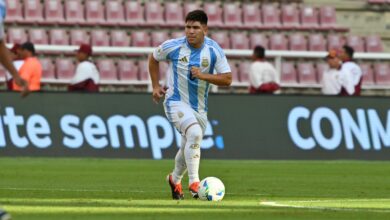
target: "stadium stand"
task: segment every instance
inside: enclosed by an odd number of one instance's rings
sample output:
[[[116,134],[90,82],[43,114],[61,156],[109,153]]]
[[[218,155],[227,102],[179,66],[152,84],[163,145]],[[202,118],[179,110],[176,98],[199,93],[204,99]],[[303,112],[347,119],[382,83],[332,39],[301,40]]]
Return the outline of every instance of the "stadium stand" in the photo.
[[[38,45],[68,46],[86,43],[94,46],[139,47],[155,47],[167,39],[184,36],[183,21],[185,14],[195,9],[205,9],[209,16],[209,35],[225,49],[234,49],[229,53],[237,87],[246,87],[248,83],[245,64],[249,61],[252,48],[260,44],[271,51],[271,57],[276,60],[282,73],[282,87],[299,86],[303,83],[308,87],[317,88],[323,71],[326,67],[321,53],[333,48],[340,48],[345,42],[354,47],[357,52],[370,52],[379,53],[388,51],[389,38],[380,33],[350,32],[347,24],[338,22],[341,18],[338,13],[343,10],[336,5],[316,4],[311,1],[295,1],[287,3],[283,1],[239,1],[213,2],[204,0],[195,2],[181,1],[157,1],[101,0],[7,0],[7,39],[9,43],[22,43],[29,40]],[[146,52],[126,54],[119,52],[97,52],[97,60],[107,60],[113,65],[113,69],[117,69],[116,78],[111,78],[109,82],[113,84],[129,83],[146,85],[148,80],[147,67],[145,66]],[[363,84],[371,86],[386,85],[388,65],[380,59],[365,58],[358,61],[365,73]],[[59,51],[42,49],[39,54],[44,58],[45,65],[49,66],[50,60],[54,68],[48,67],[47,71],[54,71],[53,76],[47,75],[48,82],[54,79],[61,80],[66,79],[67,71],[60,68],[62,64],[61,59],[73,62],[68,56],[74,50]],[[287,54],[288,50],[295,51],[312,51],[316,56],[306,56],[302,53]],[[368,6],[358,9],[359,12],[372,9]],[[389,4],[387,3],[375,3],[367,0],[367,4]],[[161,72],[168,66],[162,63]],[[126,68],[127,64],[132,69]]]

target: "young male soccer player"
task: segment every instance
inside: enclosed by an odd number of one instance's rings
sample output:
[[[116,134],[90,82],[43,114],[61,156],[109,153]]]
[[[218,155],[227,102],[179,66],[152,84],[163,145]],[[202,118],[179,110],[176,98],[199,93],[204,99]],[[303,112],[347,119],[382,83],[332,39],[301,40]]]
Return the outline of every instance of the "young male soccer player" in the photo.
[[[209,85],[211,83],[220,86],[229,86],[232,81],[231,70],[223,51],[217,43],[210,38],[206,37],[208,29],[207,24],[208,18],[205,12],[201,10],[195,10],[187,14],[185,20],[185,37],[169,40],[160,45],[149,57],[149,68],[153,89],[153,100],[157,103],[165,94],[164,108],[168,119],[182,135],[182,142],[175,158],[175,166],[173,172],[166,177],[172,190],[172,195],[173,199],[179,200],[184,198],[181,181],[184,174],[188,169],[189,183],[189,190],[194,198],[198,197],[199,176],[200,146],[207,123],[207,104]],[[169,61],[169,70],[167,86],[167,91],[160,87],[158,75],[160,61]]]

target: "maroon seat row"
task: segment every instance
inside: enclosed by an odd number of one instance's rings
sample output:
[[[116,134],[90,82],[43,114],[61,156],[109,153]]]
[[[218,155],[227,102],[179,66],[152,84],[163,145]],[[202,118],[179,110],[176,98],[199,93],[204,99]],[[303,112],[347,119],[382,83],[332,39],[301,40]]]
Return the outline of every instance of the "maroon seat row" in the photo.
[[[307,36],[300,33],[291,34],[286,36],[285,34],[275,34],[268,36],[260,33],[234,32],[215,31],[210,34],[212,39],[216,40],[224,49],[249,49],[253,48],[257,45],[261,45],[268,49],[275,50],[324,51],[334,48],[340,48],[343,44],[347,44],[353,47],[357,52],[383,52],[383,45],[380,37],[375,35],[371,36],[363,37],[352,35],[345,36],[334,34],[329,34],[325,36],[321,34],[311,34]],[[143,47],[153,47],[157,46],[169,38],[176,38],[184,35],[183,31],[169,33],[166,31],[155,31],[151,33],[144,31],[134,31],[130,34],[123,30],[111,30],[109,31],[100,29],[88,31],[84,29],[73,29],[69,30],[53,28],[48,30],[41,28],[26,30],[17,26],[16,28],[8,28],[7,35],[9,43],[22,43],[29,40],[35,44],[68,45],[79,45],[83,43],[87,43],[96,46],[115,46],[124,47],[128,46]]]
[[[209,26],[213,27],[230,28],[243,28],[252,29],[256,28],[275,29],[301,29],[332,30],[347,31],[348,29],[337,26],[335,7],[329,6],[325,6],[318,8],[307,6],[297,7],[296,4],[274,4],[270,3],[264,4],[260,4],[256,2],[244,3],[230,2],[222,4],[217,2],[209,2],[207,1],[202,4],[198,2],[166,2],[162,4],[156,1],[148,1],[142,4],[140,1],[126,0],[111,0],[107,1],[97,0],[68,0],[64,1],[60,0],[44,0],[43,3],[39,0],[7,0],[8,5],[6,22],[26,24],[34,23],[43,24],[93,25],[136,26],[155,26],[178,27],[184,26],[183,24],[184,16],[190,11],[197,9],[204,9],[207,13],[209,17]]]
[[[131,83],[137,83],[148,84],[149,77],[146,60],[142,60],[138,61],[130,59],[126,59],[117,60],[105,58],[96,60],[96,64],[99,70],[102,82],[110,84]],[[281,83],[292,85],[300,85],[304,86],[317,85],[320,83],[323,73],[328,67],[326,63],[319,63],[315,64],[308,62],[300,62],[296,63],[287,61],[282,63],[281,78]],[[60,57],[55,59],[47,58],[39,58],[43,68],[43,74],[42,81],[52,83],[60,82],[61,83],[68,83],[74,74],[75,68],[75,59]],[[390,85],[390,66],[386,63],[364,63],[360,65],[363,72],[363,85]],[[250,61],[240,62],[232,61],[230,64],[233,75],[233,82],[240,83],[248,83],[249,79],[248,69],[249,71]],[[168,68],[167,63],[160,63],[160,78],[164,79]],[[4,69],[1,67],[0,76],[4,80]]]

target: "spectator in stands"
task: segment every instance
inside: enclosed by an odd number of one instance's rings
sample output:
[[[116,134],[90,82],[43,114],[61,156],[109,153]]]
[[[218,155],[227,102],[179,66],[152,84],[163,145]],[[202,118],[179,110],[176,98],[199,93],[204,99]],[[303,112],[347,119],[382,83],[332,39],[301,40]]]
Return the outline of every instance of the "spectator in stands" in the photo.
[[[98,84],[100,79],[100,75],[96,66],[91,60],[92,52],[92,47],[86,44],[82,44],[76,52],[76,58],[79,63],[76,68],[75,75],[71,81],[71,85],[68,86],[68,91],[72,91],[98,92],[99,88]]]
[[[20,68],[24,62],[24,60],[22,59],[20,54],[21,50],[21,45],[19,44],[14,44],[12,48],[10,49],[11,55],[11,59],[13,60],[13,64],[16,70],[19,71]],[[12,91],[13,85],[13,78],[10,72],[7,71],[6,73],[7,89],[10,91]]]
[[[340,93],[340,95],[345,96],[359,96],[361,91],[362,77],[362,72],[359,66],[353,61],[354,49],[348,45],[344,45],[341,51],[340,55],[340,59],[341,59],[343,63],[341,67],[341,74],[345,75],[344,79]]]
[[[30,42],[26,42],[21,45],[20,56],[24,61],[23,65],[20,67],[19,72],[20,77],[27,81],[28,83],[28,89],[31,91],[38,91],[40,90],[40,86],[42,74],[42,68],[41,64],[36,56],[35,52],[35,48],[33,44]],[[13,90],[17,91],[21,91],[23,89],[14,82],[13,85]]]
[[[330,50],[327,56],[326,57],[327,62],[329,66],[329,69],[324,71],[321,82],[322,86],[322,93],[326,95],[337,95],[340,93],[341,89],[340,74],[340,70],[342,62],[340,58],[339,58],[336,50]]]
[[[273,93],[280,89],[279,83],[279,79],[278,74],[276,70],[270,63],[265,60],[265,49],[261,46],[255,46],[252,57],[253,61],[250,67],[249,75],[250,85],[249,91],[251,94],[260,93]]]

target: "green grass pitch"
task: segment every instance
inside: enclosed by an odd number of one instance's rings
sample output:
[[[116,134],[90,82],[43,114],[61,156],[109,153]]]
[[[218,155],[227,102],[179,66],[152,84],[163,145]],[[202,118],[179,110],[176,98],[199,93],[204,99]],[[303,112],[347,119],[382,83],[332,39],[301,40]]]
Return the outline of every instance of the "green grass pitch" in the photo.
[[[84,219],[88,220],[151,219],[262,219],[272,220],[301,219],[390,219],[390,162],[342,161],[254,161],[202,160],[200,172],[202,177],[217,176],[224,182],[227,194],[222,202],[212,202],[193,200],[186,189],[184,201],[171,201],[169,188],[165,180],[166,175],[172,168],[174,159],[157,161],[151,160],[77,159],[49,158],[0,158],[0,206],[12,214],[14,220],[41,220]],[[183,186],[187,185],[186,178]]]

